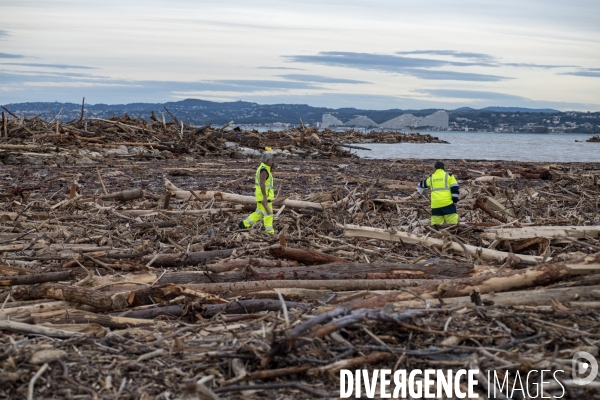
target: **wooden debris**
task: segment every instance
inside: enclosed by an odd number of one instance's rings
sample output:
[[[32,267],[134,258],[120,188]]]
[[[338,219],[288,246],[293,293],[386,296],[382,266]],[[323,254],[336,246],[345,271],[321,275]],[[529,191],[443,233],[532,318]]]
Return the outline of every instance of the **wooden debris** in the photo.
[[[347,151],[371,142],[436,142],[428,135],[319,131],[305,126],[284,131],[256,132],[227,127],[191,127],[173,109],[149,121],[123,116],[103,120],[83,117],[68,123],[23,118],[5,110],[0,145],[3,179],[0,183],[0,397],[17,398],[30,391],[32,398],[183,398],[187,395],[235,398],[339,397],[336,375],[340,368],[395,369],[453,368],[474,362],[482,372],[510,369],[509,385],[514,384],[514,372],[527,373],[531,367],[568,369],[572,355],[581,348],[594,352],[600,314],[599,229],[600,164],[462,161],[445,160],[461,186],[460,225],[430,228],[428,198],[414,194],[416,183],[432,172],[427,160],[360,160]],[[260,227],[239,230],[238,223],[254,209],[254,173],[260,154],[269,145],[281,159],[276,171],[275,236],[266,235]],[[571,397],[594,398],[600,389],[569,386]],[[559,389],[548,389],[550,395],[561,396]]]

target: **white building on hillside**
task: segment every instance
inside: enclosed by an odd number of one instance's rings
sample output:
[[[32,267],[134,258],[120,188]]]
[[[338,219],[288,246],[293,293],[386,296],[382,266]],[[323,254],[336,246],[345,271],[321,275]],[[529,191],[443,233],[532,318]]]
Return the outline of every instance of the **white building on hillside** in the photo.
[[[421,118],[410,114],[404,114],[384,122],[382,124],[378,124],[366,116],[357,116],[345,122],[337,118],[330,114],[323,114],[322,119],[322,128],[326,128],[334,126],[363,127],[376,127],[386,129],[396,129],[420,127],[429,127],[447,130],[449,126],[449,116],[447,112],[443,110],[439,110],[432,114]]]

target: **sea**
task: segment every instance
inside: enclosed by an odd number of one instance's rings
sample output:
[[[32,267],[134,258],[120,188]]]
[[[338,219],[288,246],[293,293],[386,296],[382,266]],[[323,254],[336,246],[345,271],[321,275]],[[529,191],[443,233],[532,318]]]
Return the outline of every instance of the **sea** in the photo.
[[[550,162],[600,162],[600,143],[585,142],[594,135],[588,134],[533,134],[521,133],[517,134],[488,132],[431,132],[421,131],[422,134],[428,133],[451,144],[428,143],[356,144],[358,146],[371,149],[371,151],[363,150],[350,150],[361,158],[384,159],[407,158],[426,159],[510,160],[515,161]]]

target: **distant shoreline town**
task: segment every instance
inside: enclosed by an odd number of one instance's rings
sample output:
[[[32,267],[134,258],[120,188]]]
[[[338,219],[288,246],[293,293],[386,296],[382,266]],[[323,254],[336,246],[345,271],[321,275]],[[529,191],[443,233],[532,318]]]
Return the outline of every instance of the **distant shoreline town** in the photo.
[[[108,118],[127,114],[133,118],[141,118],[149,121],[153,111],[155,117],[170,122],[175,117],[179,123],[198,126],[223,125],[233,121],[233,126],[241,126],[247,129],[285,129],[302,124],[319,128],[341,129],[415,131],[413,130],[520,133],[578,133],[600,135],[600,112],[561,111],[550,109],[533,109],[513,107],[488,107],[483,109],[461,108],[450,110],[429,109],[421,110],[364,110],[352,108],[334,109],[323,107],[314,107],[303,104],[278,104],[266,105],[243,101],[229,102],[214,102],[195,99],[187,99],[182,101],[162,103],[135,103],[114,105],[49,102],[35,102],[6,104],[2,105],[13,114],[29,118],[38,117],[45,120],[59,120],[63,122],[79,119],[83,108],[85,118]]]

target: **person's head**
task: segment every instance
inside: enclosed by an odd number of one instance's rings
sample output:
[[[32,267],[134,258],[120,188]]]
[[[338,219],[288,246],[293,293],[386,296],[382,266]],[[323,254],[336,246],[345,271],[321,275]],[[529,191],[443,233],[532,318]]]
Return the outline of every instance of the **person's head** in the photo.
[[[436,170],[439,169],[444,169],[445,167],[444,163],[440,161],[437,161],[434,166]]]
[[[271,167],[274,167],[276,163],[276,161],[272,152],[267,152],[267,151],[263,153],[261,158],[261,162]]]

